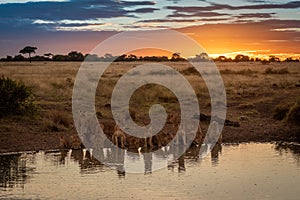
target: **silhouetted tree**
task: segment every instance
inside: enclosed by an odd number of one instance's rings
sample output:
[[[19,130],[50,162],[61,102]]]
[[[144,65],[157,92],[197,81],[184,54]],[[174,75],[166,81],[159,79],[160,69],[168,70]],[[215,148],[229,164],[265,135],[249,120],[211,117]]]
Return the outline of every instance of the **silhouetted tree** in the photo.
[[[31,58],[32,61],[45,61],[50,60],[50,59],[43,56],[40,56],[38,55]]]
[[[13,61],[25,61],[26,60],[25,57],[19,54],[20,55],[16,55],[13,59]]]
[[[27,46],[25,47],[19,51],[19,53],[24,54],[28,54],[29,60],[31,63],[31,55],[32,53],[36,53],[37,47]]]
[[[201,58],[203,61],[208,60],[209,60],[209,58],[208,54],[203,52],[203,54],[202,52],[199,56],[200,60]]]
[[[92,62],[101,61],[101,58],[96,54],[86,54],[85,57],[85,61]]]
[[[170,61],[185,61],[185,59],[180,56],[180,53],[176,52],[177,53],[173,53],[171,58]]]
[[[73,52],[68,53],[68,60],[73,61],[83,61],[84,59],[84,55],[82,53],[75,51],[71,51]]]
[[[249,56],[244,55],[240,54],[238,56],[237,54],[234,60],[236,62],[246,62],[250,61],[250,60]]]
[[[215,57],[214,61],[226,62],[230,62],[233,60],[230,58],[228,58],[224,56],[220,56],[216,58]]]
[[[64,55],[54,55],[52,59],[54,61],[68,61],[68,56]]]
[[[137,61],[137,56],[132,54],[130,54],[127,58],[128,61]]]
[[[1,58],[1,61],[12,61],[13,59],[13,57],[11,56],[6,56],[6,58]]]
[[[299,62],[299,59],[294,59],[291,57],[286,58],[284,61],[287,62]]]
[[[171,60],[176,60],[180,58],[181,58],[180,53],[176,53],[178,52],[174,53],[173,52]]]
[[[272,55],[269,56],[269,61],[272,62],[280,62],[280,59],[279,58]]]
[[[195,58],[192,58],[188,59],[191,61],[198,62],[203,62],[210,61],[209,55],[206,53],[201,53],[200,55],[196,55]]]
[[[117,57],[114,61],[117,62],[121,62],[126,60],[127,55],[125,54],[122,55]]]

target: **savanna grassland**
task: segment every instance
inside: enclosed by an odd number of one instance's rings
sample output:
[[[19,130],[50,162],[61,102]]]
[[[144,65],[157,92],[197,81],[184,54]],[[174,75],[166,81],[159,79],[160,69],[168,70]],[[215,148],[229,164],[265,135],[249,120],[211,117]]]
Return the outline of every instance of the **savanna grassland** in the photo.
[[[298,127],[288,121],[289,110],[300,97],[300,63],[278,63],[262,64],[258,62],[243,62],[216,63],[224,82],[227,98],[227,119],[238,123],[239,127],[225,126],[223,130],[223,142],[233,143],[245,142],[299,141],[300,135]],[[0,118],[0,152],[48,149],[56,149],[59,145],[59,136],[66,134],[76,134],[72,116],[72,94],[74,81],[81,62],[1,62],[0,67],[0,76],[4,76],[23,82],[32,89],[35,95],[34,100],[37,110],[35,116],[7,116]],[[178,101],[172,92],[165,88],[157,85],[147,85],[138,89],[133,95],[130,101],[130,113],[135,116],[136,122],[141,125],[149,123],[148,110],[153,103],[160,103],[165,107],[168,113],[179,111]],[[135,62],[118,62],[111,65],[100,80],[96,97],[96,105],[98,119],[106,125],[113,124],[110,103],[111,92],[119,78],[130,69],[143,63]],[[186,77],[194,89],[199,100],[200,112],[210,116],[211,103],[209,94],[203,79],[187,62],[168,62],[162,63],[174,68]],[[205,133],[207,129],[208,122],[202,122],[202,128]],[[156,76],[168,75],[163,73]]]

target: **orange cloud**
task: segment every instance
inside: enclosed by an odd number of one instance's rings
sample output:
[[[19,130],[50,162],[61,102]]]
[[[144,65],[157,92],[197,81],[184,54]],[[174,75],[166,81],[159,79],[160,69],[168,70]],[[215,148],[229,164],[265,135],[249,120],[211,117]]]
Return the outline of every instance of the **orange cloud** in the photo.
[[[238,24],[211,24],[182,28],[177,30],[188,35],[204,47],[209,54],[223,54],[231,52],[264,50],[265,51],[269,50],[268,54],[299,54],[300,52],[299,45],[300,47],[300,32],[296,30],[290,30],[287,28],[300,26],[300,22],[297,20],[265,20],[267,21]],[[277,31],[276,29],[281,29],[281,31]]]

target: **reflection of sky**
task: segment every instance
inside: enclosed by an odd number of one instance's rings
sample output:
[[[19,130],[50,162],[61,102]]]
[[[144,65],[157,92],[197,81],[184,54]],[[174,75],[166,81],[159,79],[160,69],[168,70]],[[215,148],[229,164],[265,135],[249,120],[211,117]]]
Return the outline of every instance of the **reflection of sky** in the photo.
[[[41,35],[46,34],[46,37],[52,36],[54,32],[63,33],[80,32],[81,36],[85,37],[87,32],[96,32],[134,30],[141,30],[173,28],[200,27],[212,24],[243,24],[260,23],[268,27],[268,20],[274,20],[274,24],[284,26],[284,28],[299,28],[300,5],[300,1],[260,0],[228,0],[225,2],[213,0],[209,1],[203,0],[159,0],[155,1],[149,0],[52,0],[14,0],[10,1],[6,0],[0,0],[0,45],[9,53],[12,47],[5,41],[10,40],[14,40],[18,37],[21,37],[19,44],[31,42],[30,38],[36,38],[44,41]],[[299,29],[291,29],[296,32],[299,39]],[[0,48],[0,55],[4,54],[5,50]],[[239,49],[232,49],[232,51],[243,50],[250,50],[241,48]],[[22,30],[22,34],[20,36],[20,30]],[[274,29],[272,26],[269,30]],[[38,44],[42,44],[39,40]],[[288,22],[285,20],[292,20]]]
[[[274,145],[270,144],[241,144],[237,146],[223,145],[222,152],[218,158],[218,164],[209,156],[203,159],[185,159],[186,172],[178,173],[179,164],[175,161],[169,167],[154,172],[150,175],[126,173],[124,178],[119,178],[115,169],[99,165],[95,165],[90,159],[74,161],[75,157],[66,157],[64,164],[61,164],[59,154],[50,153],[48,154],[25,154],[22,160],[26,162],[27,169],[32,169],[26,171],[26,180],[25,185],[17,185],[11,188],[0,188],[0,197],[8,199],[100,199],[166,199],[253,199],[299,199],[299,186],[300,182],[299,165],[299,155],[294,155],[285,149],[274,151]],[[132,161],[144,168],[143,156]],[[163,159],[153,159],[153,165],[157,162],[161,162]],[[86,169],[82,171],[83,163],[86,163]],[[22,174],[22,169],[17,172]],[[32,159],[32,163],[27,161]]]

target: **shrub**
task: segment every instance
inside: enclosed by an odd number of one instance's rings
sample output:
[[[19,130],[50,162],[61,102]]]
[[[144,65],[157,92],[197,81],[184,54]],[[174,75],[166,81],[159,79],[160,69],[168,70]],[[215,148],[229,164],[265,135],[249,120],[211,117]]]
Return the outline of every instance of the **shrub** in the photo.
[[[188,75],[186,76],[191,75],[195,75],[199,76],[200,75],[198,71],[193,67],[189,67],[185,69],[180,71],[180,73],[184,74],[182,75]]]
[[[48,112],[46,116],[42,122],[42,130],[45,131],[57,132],[62,131],[67,131],[70,126],[70,119],[67,113],[63,111],[52,110]]]
[[[250,109],[255,108],[255,105],[251,103],[241,103],[243,104],[239,104],[238,109]]]
[[[286,104],[281,104],[276,106],[273,114],[273,118],[277,120],[283,120],[286,116],[289,111],[290,107],[290,105]]]
[[[277,70],[270,67],[266,68],[266,69],[264,73],[267,74],[288,74],[289,72],[287,67],[285,68],[277,69]]]
[[[36,110],[34,105],[33,102],[33,96],[34,96],[31,88],[27,87],[24,83],[16,81],[6,77],[2,76],[1,78],[0,76],[0,117],[4,117],[4,116],[13,114],[15,115],[30,114],[34,114]]]
[[[238,70],[238,71],[227,69],[223,69],[225,70],[220,70],[220,73],[223,74],[231,74],[246,75],[251,75],[256,74],[259,72],[254,70],[248,69]]]
[[[289,112],[288,112],[286,117],[287,123],[294,125],[300,126],[300,98],[298,98],[298,99],[294,105],[289,109]]]

